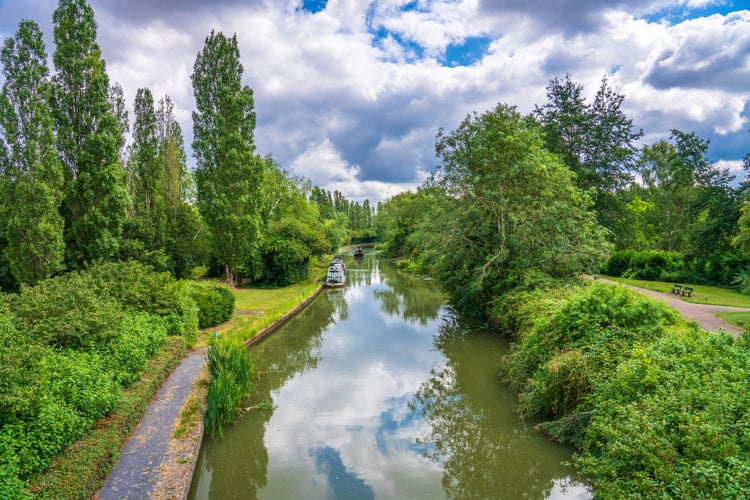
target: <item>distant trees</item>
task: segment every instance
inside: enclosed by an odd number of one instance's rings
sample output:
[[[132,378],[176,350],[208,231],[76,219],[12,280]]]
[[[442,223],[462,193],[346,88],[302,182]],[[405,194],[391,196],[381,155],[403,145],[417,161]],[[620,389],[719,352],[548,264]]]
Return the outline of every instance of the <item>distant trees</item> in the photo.
[[[257,252],[261,225],[260,214],[261,200],[262,163],[254,154],[254,139],[255,115],[252,89],[241,84],[243,69],[239,59],[239,50],[236,37],[228,38],[212,31],[196,59],[192,78],[197,111],[193,112],[194,136],[193,147],[197,161],[195,176],[197,185],[198,205],[205,220],[212,232],[212,241],[215,254],[224,269],[227,283],[235,283],[239,272],[244,271],[248,257]]]

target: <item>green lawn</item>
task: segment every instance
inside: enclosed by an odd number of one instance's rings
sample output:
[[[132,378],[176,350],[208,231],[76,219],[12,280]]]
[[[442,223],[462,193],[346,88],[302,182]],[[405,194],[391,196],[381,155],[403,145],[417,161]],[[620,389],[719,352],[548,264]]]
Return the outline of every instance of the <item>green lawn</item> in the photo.
[[[682,284],[688,286],[695,288],[691,297],[684,297],[683,300],[694,303],[703,304],[720,305],[736,307],[745,307],[750,308],[750,296],[728,289],[719,287],[702,285],[695,285],[684,283]],[[667,283],[661,282],[629,279],[606,276],[601,277],[623,283],[647,289],[661,292],[670,293],[674,284],[671,282]]]
[[[230,321],[203,331],[198,340],[198,346],[205,345],[216,331],[220,339],[238,342],[250,339],[265,327],[278,319],[302,302],[315,292],[318,286],[316,282],[320,277],[322,271],[312,273],[308,281],[280,288],[269,289],[244,287],[235,289],[235,311]]]

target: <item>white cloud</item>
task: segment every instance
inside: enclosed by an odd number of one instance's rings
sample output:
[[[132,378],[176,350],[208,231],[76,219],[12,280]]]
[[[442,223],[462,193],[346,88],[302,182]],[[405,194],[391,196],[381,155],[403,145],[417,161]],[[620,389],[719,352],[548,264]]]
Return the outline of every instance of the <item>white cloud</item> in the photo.
[[[230,0],[174,2],[91,0],[99,26],[99,40],[111,79],[122,84],[131,107],[137,88],[149,86],[157,99],[167,92],[172,97],[189,147],[192,129],[190,114],[194,105],[189,77],[195,57],[211,28],[238,36],[246,83],[254,89],[257,115],[256,143],[261,154],[271,153],[283,167],[302,174],[326,189],[336,186],[351,198],[366,196],[375,203],[402,189],[414,189],[435,164],[434,138],[438,128],[453,130],[468,113],[486,111],[500,102],[516,105],[524,113],[545,102],[545,87],[551,78],[570,73],[592,99],[605,73],[614,88],[625,95],[624,109],[646,136],[644,140],[666,137],[672,128],[696,132],[707,138],[725,136],[735,149],[713,160],[738,161],[747,151],[737,149],[746,135],[750,82],[750,11],[740,11],[677,22],[668,14],[715,4],[709,1],[634,0],[626,5],[619,1],[581,0],[564,8],[544,1],[407,0],[329,0],[325,9],[314,14],[301,9],[302,1],[271,2]],[[36,0],[27,4],[0,4],[0,34],[11,35],[21,17],[33,17],[43,26],[50,26],[55,0]],[[450,68],[441,64],[445,48],[470,36],[494,36],[485,56],[469,67]],[[420,45],[424,58],[418,58],[413,43]]]

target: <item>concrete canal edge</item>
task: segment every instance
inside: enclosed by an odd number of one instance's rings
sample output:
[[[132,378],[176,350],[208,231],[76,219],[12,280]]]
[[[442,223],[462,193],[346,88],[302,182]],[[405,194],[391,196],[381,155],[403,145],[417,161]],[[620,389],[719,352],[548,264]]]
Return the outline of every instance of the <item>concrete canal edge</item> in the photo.
[[[152,492],[150,497],[157,499],[176,499],[185,500],[189,492],[204,434],[204,427],[202,413],[195,426],[185,435],[179,438],[172,437],[169,444],[167,455],[160,467],[159,473],[155,480]],[[245,342],[246,347],[250,348],[260,343],[272,334],[276,329],[305,308],[321,293],[323,286],[319,284],[315,290],[302,302],[279,318],[259,331],[255,336]],[[193,383],[200,378],[200,371],[193,378]],[[178,419],[173,424],[178,425]],[[183,401],[181,406],[187,402]]]

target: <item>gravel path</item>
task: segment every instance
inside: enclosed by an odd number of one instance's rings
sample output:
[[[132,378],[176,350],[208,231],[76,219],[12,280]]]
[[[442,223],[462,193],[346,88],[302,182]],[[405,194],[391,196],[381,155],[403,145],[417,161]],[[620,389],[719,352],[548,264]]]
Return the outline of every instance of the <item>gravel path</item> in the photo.
[[[745,330],[731,324],[716,316],[716,314],[724,312],[739,312],[750,311],[750,309],[746,308],[712,305],[690,303],[682,300],[676,294],[664,293],[641,288],[617,282],[603,278],[596,278],[600,282],[623,286],[639,293],[656,299],[665,301],[666,305],[678,311],[682,316],[688,320],[696,322],[703,330],[716,332],[722,328],[736,337]]]
[[[191,393],[192,384],[201,371],[204,361],[204,350],[193,352],[186,356],[165,382],[150,405],[142,420],[136,427],[122,450],[118,461],[108,476],[104,486],[95,497],[101,500],[146,499],[152,496],[155,481],[159,475],[161,466],[169,456],[169,446],[175,422],[186,399]]]

